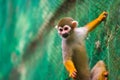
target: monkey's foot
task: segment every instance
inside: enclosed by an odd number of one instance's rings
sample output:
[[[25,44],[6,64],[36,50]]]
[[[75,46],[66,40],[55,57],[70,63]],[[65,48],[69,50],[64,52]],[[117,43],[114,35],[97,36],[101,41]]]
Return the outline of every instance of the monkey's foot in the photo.
[[[104,80],[108,80],[108,73],[109,75],[108,71],[107,71],[103,73],[104,79]]]

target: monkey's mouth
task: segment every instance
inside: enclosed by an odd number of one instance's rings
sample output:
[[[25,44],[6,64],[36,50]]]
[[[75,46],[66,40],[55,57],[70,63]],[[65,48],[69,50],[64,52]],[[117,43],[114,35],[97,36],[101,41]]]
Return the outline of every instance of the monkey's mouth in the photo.
[[[67,38],[69,35],[70,34],[66,33],[62,35],[63,38]]]

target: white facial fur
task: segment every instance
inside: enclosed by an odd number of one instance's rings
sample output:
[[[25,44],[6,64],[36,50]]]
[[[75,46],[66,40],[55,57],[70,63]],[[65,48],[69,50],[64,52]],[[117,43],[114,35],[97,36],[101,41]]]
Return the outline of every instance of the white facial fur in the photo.
[[[61,35],[65,33],[69,33],[71,29],[71,27],[67,25],[63,26],[65,27],[58,27],[58,33]]]

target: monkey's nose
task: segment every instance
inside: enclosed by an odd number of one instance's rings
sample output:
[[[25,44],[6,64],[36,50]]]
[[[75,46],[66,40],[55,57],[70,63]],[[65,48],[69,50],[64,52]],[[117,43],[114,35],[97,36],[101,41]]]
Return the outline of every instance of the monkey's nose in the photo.
[[[62,35],[62,37],[67,38],[69,34],[67,33],[66,33]]]

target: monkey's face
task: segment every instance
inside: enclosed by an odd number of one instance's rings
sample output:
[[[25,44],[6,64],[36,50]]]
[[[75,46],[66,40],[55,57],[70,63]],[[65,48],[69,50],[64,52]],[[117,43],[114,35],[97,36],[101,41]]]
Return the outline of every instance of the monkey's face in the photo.
[[[70,26],[66,25],[62,27],[58,27],[58,32],[63,38],[67,38],[70,34],[71,30],[72,30]]]

